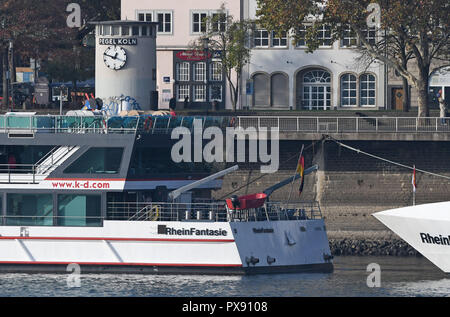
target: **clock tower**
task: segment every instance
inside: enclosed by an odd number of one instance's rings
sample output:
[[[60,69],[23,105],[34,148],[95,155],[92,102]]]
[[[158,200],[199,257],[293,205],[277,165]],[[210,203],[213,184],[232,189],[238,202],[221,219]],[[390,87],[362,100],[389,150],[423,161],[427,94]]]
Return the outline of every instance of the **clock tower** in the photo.
[[[134,98],[137,102],[142,110],[156,110],[158,107],[158,97],[156,83],[157,70],[156,69],[156,47],[157,23],[124,20],[120,21],[111,21],[93,22],[96,26],[96,64],[95,79],[96,91],[95,96],[106,101],[112,97],[121,96]]]

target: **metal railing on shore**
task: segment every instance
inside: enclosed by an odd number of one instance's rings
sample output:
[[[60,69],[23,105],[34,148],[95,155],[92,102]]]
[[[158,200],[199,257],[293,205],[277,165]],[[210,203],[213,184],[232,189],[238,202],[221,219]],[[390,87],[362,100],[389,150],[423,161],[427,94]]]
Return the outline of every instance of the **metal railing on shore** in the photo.
[[[406,117],[268,117],[255,117],[247,116],[245,117],[237,117],[236,126],[246,129],[251,128],[259,129],[264,128],[269,129],[274,128],[278,128],[280,132],[329,133],[446,133],[450,132],[450,118],[444,118],[432,117],[428,118]]]

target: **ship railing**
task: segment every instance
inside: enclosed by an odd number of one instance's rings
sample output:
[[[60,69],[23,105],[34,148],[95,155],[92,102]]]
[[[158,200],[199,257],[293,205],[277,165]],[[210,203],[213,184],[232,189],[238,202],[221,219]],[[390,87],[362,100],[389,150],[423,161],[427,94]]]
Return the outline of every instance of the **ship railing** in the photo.
[[[168,134],[176,128],[181,127],[187,128],[191,132],[198,126],[203,130],[209,127],[217,127],[223,130],[232,125],[235,120],[231,117],[216,117],[212,116],[200,117],[188,117],[154,116],[149,115],[137,116],[107,116],[99,115],[77,116],[24,115],[4,115],[0,116],[0,133],[15,134],[56,133],[85,134],[89,133],[98,134],[106,134],[110,133],[119,134]],[[198,121],[198,125],[193,123]]]
[[[301,220],[322,219],[322,214],[318,202],[294,202],[290,203],[274,202],[266,203],[263,207],[254,209],[242,210],[231,210],[227,209],[225,202],[193,203],[124,202],[108,202],[106,220],[135,221],[212,221],[216,222],[237,221],[269,221],[292,220]]]
[[[283,202],[266,202],[263,207],[241,210],[230,210],[229,217],[229,221],[272,221],[295,220],[301,220],[322,219],[322,215],[319,204],[318,202],[293,202],[289,203]]]
[[[0,183],[6,183],[10,184],[13,183],[30,184],[28,183],[35,184],[41,181],[47,174],[41,172],[41,170],[47,171],[57,166],[58,165],[52,164],[39,165],[33,164],[0,164]]]
[[[224,203],[169,203],[147,202],[109,202],[108,204],[106,220],[136,221],[193,221],[197,220],[218,222],[227,220],[227,212]]]

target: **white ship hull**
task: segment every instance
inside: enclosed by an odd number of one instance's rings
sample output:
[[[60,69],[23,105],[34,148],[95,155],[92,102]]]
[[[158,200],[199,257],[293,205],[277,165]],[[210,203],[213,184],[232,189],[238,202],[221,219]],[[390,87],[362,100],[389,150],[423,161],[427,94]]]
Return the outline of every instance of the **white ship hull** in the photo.
[[[396,209],[375,213],[374,217],[380,221],[409,244],[443,271],[450,274],[450,202],[443,202]]]
[[[69,264],[74,263],[81,265],[81,273],[142,273],[155,274],[162,273],[239,274],[275,272],[331,272],[333,268],[330,258],[330,250],[323,220],[308,220],[261,222],[200,222],[196,221],[162,222],[145,221],[141,222],[104,221],[104,226],[99,228],[55,227],[0,227],[0,272],[56,272],[67,273],[66,269]]]

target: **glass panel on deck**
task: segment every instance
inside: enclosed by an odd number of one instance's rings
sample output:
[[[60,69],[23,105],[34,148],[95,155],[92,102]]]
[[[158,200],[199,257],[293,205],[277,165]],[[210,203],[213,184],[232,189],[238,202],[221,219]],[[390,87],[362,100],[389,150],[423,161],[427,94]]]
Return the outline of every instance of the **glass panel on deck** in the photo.
[[[13,226],[53,226],[53,199],[51,194],[7,194],[7,201],[6,224]]]
[[[58,226],[86,226],[90,227],[95,226],[101,226],[101,195],[58,195]]]

